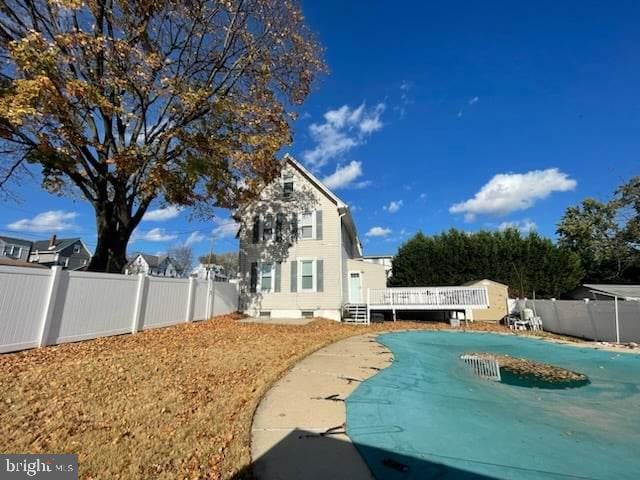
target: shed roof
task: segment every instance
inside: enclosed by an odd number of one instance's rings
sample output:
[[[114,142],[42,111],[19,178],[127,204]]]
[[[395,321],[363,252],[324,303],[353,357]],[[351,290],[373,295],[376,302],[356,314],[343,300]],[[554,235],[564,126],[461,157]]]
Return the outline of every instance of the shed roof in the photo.
[[[640,301],[640,285],[607,284],[585,284],[582,286],[596,292],[620,297],[626,300],[635,300]]]
[[[481,279],[477,280],[474,280],[463,283],[462,286],[472,286],[483,282],[487,282],[508,288],[508,285],[489,279]]]

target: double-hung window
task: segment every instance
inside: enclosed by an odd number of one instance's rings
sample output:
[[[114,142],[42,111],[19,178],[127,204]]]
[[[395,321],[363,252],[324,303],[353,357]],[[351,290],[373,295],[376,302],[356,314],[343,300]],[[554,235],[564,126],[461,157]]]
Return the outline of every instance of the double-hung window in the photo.
[[[267,214],[265,218],[263,226],[262,239],[264,241],[268,241],[272,240],[273,232],[273,217],[271,214]]]
[[[300,287],[299,288],[300,291],[315,291],[315,260],[299,260],[300,275],[299,282]]]
[[[314,212],[306,212],[301,215],[300,222],[300,237],[303,239],[314,239]]]
[[[274,263],[260,263],[259,266],[259,280],[258,284],[260,292],[266,292],[264,293],[272,292],[274,288]]]
[[[284,198],[289,198],[293,195],[294,191],[294,178],[291,172],[284,172],[282,178],[282,193]]]

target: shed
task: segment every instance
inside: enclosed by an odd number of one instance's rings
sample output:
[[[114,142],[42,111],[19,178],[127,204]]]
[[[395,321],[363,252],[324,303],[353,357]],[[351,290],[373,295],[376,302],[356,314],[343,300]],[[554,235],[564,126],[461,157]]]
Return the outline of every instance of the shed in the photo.
[[[508,312],[508,286],[498,282],[488,279],[482,279],[467,282],[462,285],[464,286],[483,287],[487,288],[489,300],[489,308],[473,309],[473,319],[479,321],[499,322]]]

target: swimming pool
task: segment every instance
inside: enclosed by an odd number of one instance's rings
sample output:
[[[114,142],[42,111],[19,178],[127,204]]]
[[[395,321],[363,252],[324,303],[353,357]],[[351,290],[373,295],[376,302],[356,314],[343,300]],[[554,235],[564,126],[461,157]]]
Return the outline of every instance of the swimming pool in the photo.
[[[393,352],[395,359],[391,366],[361,384],[347,400],[347,432],[377,479],[476,478],[523,479],[587,478],[592,479],[640,479],[640,355],[604,351],[560,345],[536,339],[492,334],[451,332],[402,332],[382,335],[377,339]],[[578,388],[564,389],[528,388],[491,381],[474,376],[459,359],[461,354],[479,351],[516,356],[550,364],[587,375],[591,383]]]

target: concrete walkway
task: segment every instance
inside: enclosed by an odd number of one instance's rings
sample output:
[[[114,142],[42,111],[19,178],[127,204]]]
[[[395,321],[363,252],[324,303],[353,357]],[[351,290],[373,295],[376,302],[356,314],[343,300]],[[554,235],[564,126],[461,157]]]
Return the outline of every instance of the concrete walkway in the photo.
[[[373,478],[368,468],[345,433],[344,426],[346,419],[344,399],[364,380],[391,364],[392,358],[391,352],[375,341],[377,334],[366,334],[337,342],[320,350],[301,361],[275,385],[263,398],[255,414],[252,427],[252,454],[255,478],[267,480],[293,479],[306,480],[369,480]]]

